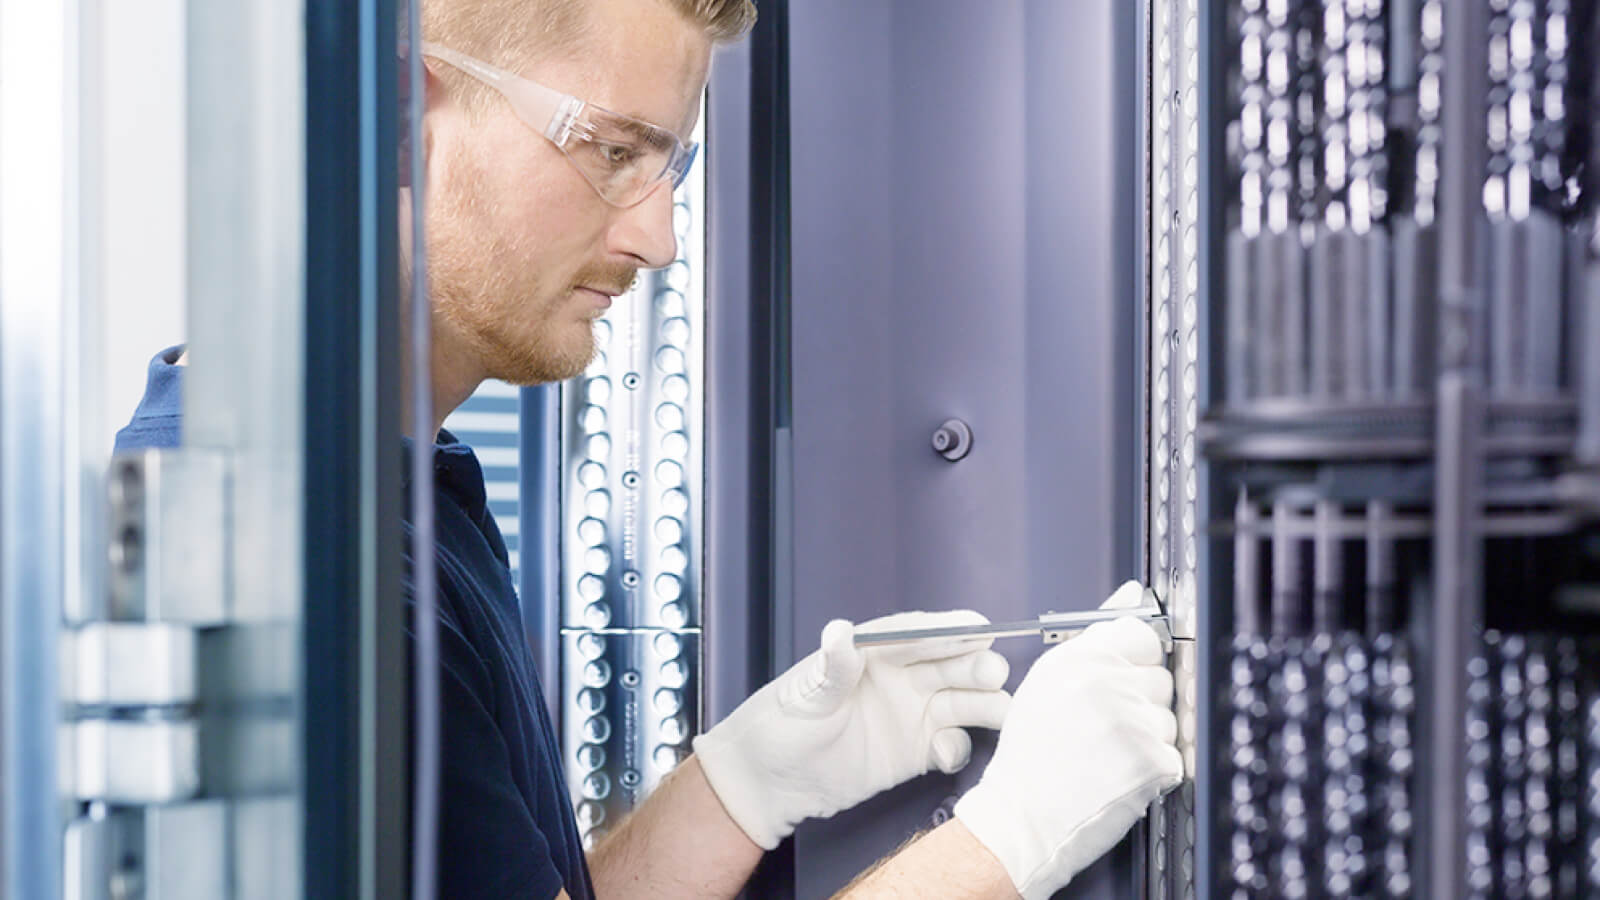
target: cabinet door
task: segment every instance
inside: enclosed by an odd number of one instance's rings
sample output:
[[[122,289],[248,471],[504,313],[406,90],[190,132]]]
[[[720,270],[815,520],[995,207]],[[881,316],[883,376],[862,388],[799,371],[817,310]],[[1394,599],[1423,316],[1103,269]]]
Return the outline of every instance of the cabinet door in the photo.
[[[901,610],[975,608],[997,621],[1096,607],[1120,580],[1138,575],[1138,382],[1135,324],[1139,309],[1138,29],[1136,4],[903,0],[867,4],[832,0],[793,5],[790,11],[792,243],[792,594],[779,615],[789,661],[810,653],[829,618],[867,619]],[[980,773],[994,741],[983,734],[973,763],[957,777],[931,775],[825,822],[807,823],[796,837],[795,898],[824,897],[916,832],[948,814],[950,804]],[[1128,896],[1134,879],[1106,860],[1080,878],[1067,893],[1077,897]],[[934,433],[952,418],[971,428],[971,452],[952,462],[934,450]],[[1014,685],[1043,646],[1020,638],[996,645],[1012,660]]]

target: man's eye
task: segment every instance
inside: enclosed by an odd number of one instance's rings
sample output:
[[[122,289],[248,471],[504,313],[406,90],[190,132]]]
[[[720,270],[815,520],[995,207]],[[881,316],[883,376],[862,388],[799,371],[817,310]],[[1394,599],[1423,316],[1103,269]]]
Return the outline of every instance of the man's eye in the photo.
[[[603,161],[610,165],[620,167],[630,164],[637,156],[637,152],[633,147],[622,144],[607,142],[597,142],[597,149]]]

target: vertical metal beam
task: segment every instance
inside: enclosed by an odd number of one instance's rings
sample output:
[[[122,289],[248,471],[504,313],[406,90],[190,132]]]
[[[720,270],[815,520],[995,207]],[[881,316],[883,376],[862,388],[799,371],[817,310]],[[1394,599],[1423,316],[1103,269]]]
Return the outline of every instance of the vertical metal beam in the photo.
[[[751,337],[752,277],[751,128],[755,117],[751,105],[752,47],[746,40],[719,51],[712,72],[706,115],[706,215],[707,229],[705,457],[705,543],[703,721],[706,726],[717,723],[759,686],[766,671],[757,669],[751,650],[752,623],[759,620],[753,586],[752,554],[757,541],[749,517],[751,498],[765,491],[765,482],[754,477],[752,466],[752,364],[754,357]]]
[[[66,376],[71,307],[76,301],[68,278],[77,223],[73,195],[77,153],[75,136],[77,3],[0,2],[0,804],[0,896],[55,898],[61,889],[62,839],[56,771],[58,708],[55,651],[68,579],[65,544],[71,519],[67,504],[68,439]]]
[[[751,387],[749,421],[752,440],[750,456],[752,489],[748,514],[753,537],[750,578],[751,597],[757,607],[766,607],[759,621],[752,622],[751,656],[757,680],[763,682],[781,670],[774,656],[791,652],[790,642],[779,640],[780,619],[788,618],[789,611],[776,608],[780,589],[777,583],[779,524],[774,497],[779,465],[778,432],[789,427],[787,316],[789,297],[789,143],[787,1],[766,3],[752,37],[751,102],[754,111],[750,128],[750,186],[751,210],[750,309]]]
[[[303,356],[300,351],[304,254],[303,7],[298,1],[252,0],[229,4],[184,3],[186,293],[190,364],[183,378],[184,445],[216,452],[231,465],[231,504],[224,535],[219,539],[229,644],[263,647],[272,664],[240,671],[225,681],[212,672],[207,692],[230,701],[247,696],[295,699],[300,649],[293,636],[302,620],[301,493]],[[234,886],[233,900],[299,895],[302,886],[298,780],[292,732],[278,756],[218,758],[241,783],[270,785],[269,791],[229,796],[230,787],[207,783],[214,796],[224,799],[228,860],[218,862]],[[301,721],[284,726],[260,704],[213,703],[206,727],[232,745],[245,746],[262,727],[297,729]],[[151,828],[148,839],[161,858],[182,859],[201,852],[191,841],[216,832],[201,828]]]
[[[788,0],[772,0],[761,5],[761,17],[751,37],[749,152],[749,357],[750,391],[748,398],[749,485],[746,519],[750,531],[748,585],[751,614],[748,624],[747,671],[758,682],[772,678],[793,643],[788,631],[793,616],[780,597],[780,535],[787,534],[774,499],[780,475],[779,432],[789,427],[787,327],[790,279],[789,214],[790,206]],[[792,837],[766,856],[747,886],[746,896],[785,900],[794,896],[795,854]]]
[[[1220,669],[1228,661],[1224,625],[1231,617],[1232,549],[1210,538],[1207,524],[1231,512],[1231,497],[1223,496],[1224,482],[1203,455],[1195,454],[1197,556],[1193,603],[1195,656],[1189,683],[1187,705],[1195,717],[1190,731],[1193,755],[1186,759],[1194,786],[1192,821],[1194,866],[1188,873],[1187,897],[1208,897],[1226,852],[1208,823],[1218,806],[1222,783],[1212,776],[1220,767],[1227,718],[1214,705]],[[1227,95],[1228,7],[1225,0],[1197,0],[1198,18],[1198,173],[1197,264],[1199,280],[1195,404],[1201,415],[1223,402],[1221,365],[1214,365],[1213,348],[1219,348],[1224,337],[1215,299],[1222,297],[1226,193],[1222,188],[1226,175],[1225,128],[1230,102]]]
[[[1482,454],[1483,408],[1480,255],[1485,144],[1485,98],[1488,4],[1471,2],[1446,4],[1442,175],[1438,409],[1436,432],[1435,541],[1432,607],[1423,618],[1429,637],[1418,644],[1431,647],[1426,686],[1425,823],[1420,831],[1427,836],[1421,896],[1465,897],[1465,874],[1466,666],[1474,651],[1483,614],[1481,507],[1484,474]]]
[[[560,386],[543,385],[520,390],[519,467],[521,501],[518,505],[521,556],[519,589],[522,602],[523,632],[532,652],[547,710],[558,731],[561,727],[560,663],[561,651],[560,616],[560,479],[561,451],[559,438]]]
[[[304,619],[305,775],[304,846],[307,896],[377,898],[406,897],[408,745],[406,723],[406,610],[401,578],[402,455],[400,446],[397,215],[399,83],[395,6],[380,0],[309,0],[306,9],[306,83],[318,89],[306,93],[306,369],[305,412],[305,517],[306,603]]]
[[[1203,329],[1210,292],[1208,254],[1209,197],[1211,121],[1217,114],[1211,81],[1212,0],[1152,0],[1142,40],[1147,41],[1149,152],[1147,196],[1149,309],[1145,347],[1149,378],[1145,458],[1147,465],[1146,577],[1172,611],[1175,643],[1171,662],[1178,692],[1179,744],[1189,768],[1189,781],[1151,810],[1144,896],[1154,899],[1195,897],[1204,857],[1196,848],[1204,829],[1196,828],[1197,794],[1204,782],[1198,756],[1202,720],[1197,683],[1210,656],[1200,656],[1202,579],[1204,492],[1196,434],[1200,410],[1209,397],[1204,349],[1211,341]]]

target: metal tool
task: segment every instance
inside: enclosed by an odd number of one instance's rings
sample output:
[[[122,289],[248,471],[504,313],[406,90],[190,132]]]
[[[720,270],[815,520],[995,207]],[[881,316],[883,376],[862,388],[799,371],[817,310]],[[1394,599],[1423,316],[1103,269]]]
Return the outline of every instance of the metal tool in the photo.
[[[856,646],[873,646],[931,640],[993,639],[1037,635],[1046,643],[1058,643],[1095,623],[1131,616],[1149,622],[1170,651],[1172,639],[1169,618],[1151,591],[1146,590],[1144,604],[1139,607],[1124,609],[1107,609],[1062,613],[1048,612],[1033,620],[966,626],[932,627],[875,632],[857,632],[854,641]]]

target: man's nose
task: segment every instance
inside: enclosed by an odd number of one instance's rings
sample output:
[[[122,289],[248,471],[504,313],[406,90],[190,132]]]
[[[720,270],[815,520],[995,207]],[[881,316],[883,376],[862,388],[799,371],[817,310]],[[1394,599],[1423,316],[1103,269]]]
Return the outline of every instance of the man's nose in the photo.
[[[670,183],[663,181],[657,185],[645,199],[633,207],[623,210],[615,220],[610,233],[611,251],[636,258],[644,268],[662,268],[676,259],[676,240],[673,228],[673,192]]]

